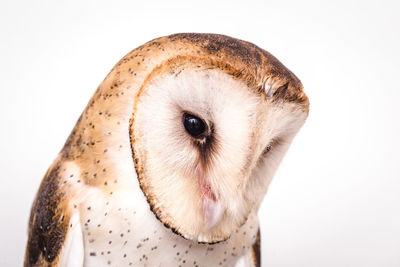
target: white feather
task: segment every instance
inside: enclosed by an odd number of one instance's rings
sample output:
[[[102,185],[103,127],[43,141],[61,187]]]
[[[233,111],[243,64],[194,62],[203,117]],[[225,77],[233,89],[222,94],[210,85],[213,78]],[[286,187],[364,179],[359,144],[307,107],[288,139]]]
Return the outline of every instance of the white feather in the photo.
[[[60,266],[67,267],[82,267],[84,260],[84,248],[80,218],[79,212],[75,212],[72,216],[69,223],[72,227],[70,228],[66,237],[65,243],[62,249],[62,252],[60,256]]]

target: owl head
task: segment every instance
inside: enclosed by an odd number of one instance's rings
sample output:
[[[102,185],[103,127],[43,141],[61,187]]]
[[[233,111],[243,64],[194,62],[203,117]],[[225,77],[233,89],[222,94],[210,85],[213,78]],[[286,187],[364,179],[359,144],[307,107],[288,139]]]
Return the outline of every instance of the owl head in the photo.
[[[265,194],[276,169],[295,135],[306,120],[309,103],[299,79],[269,53],[250,43],[225,36],[213,34],[178,34],[153,40],[129,54],[117,65],[120,75],[127,73],[131,76],[140,76],[141,80],[134,94],[133,110],[129,125],[132,154],[140,186],[153,212],[161,222],[183,237],[200,242],[213,243],[225,240],[246,221],[251,212],[256,212]]]

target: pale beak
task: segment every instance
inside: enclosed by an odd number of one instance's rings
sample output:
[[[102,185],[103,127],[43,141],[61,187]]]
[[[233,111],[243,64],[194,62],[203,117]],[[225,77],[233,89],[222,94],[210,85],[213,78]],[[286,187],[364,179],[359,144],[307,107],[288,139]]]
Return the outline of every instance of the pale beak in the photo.
[[[207,178],[205,177],[200,169],[197,169],[197,178],[201,194],[203,210],[203,216],[207,231],[208,230],[216,226],[221,220],[226,208],[222,201],[217,198],[209,184],[207,182]]]

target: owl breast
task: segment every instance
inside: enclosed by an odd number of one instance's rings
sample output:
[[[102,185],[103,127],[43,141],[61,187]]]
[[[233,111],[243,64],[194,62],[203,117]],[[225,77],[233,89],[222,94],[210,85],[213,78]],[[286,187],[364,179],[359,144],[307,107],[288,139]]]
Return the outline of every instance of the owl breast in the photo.
[[[83,226],[83,235],[85,250],[85,266],[146,266],[234,266],[238,259],[249,253],[257,237],[258,225],[256,214],[251,214],[247,222],[231,236],[228,240],[214,244],[203,244],[184,239],[159,222],[152,212],[146,207],[147,201],[134,190],[123,190],[114,192],[112,196],[105,196],[103,192],[92,192],[90,197],[82,204],[83,215],[81,219]]]

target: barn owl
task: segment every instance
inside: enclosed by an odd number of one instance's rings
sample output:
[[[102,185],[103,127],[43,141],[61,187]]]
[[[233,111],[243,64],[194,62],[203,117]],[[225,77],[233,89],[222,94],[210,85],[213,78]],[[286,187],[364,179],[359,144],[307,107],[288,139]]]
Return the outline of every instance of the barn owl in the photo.
[[[308,116],[309,101],[298,78],[269,53],[250,43],[222,35],[185,33],[172,35],[155,39],[133,50],[118,62],[98,88],[80,117],[61,151],[45,175],[34,201],[29,222],[29,235],[24,266],[260,266],[260,238],[257,211],[275,171],[292,140]]]

